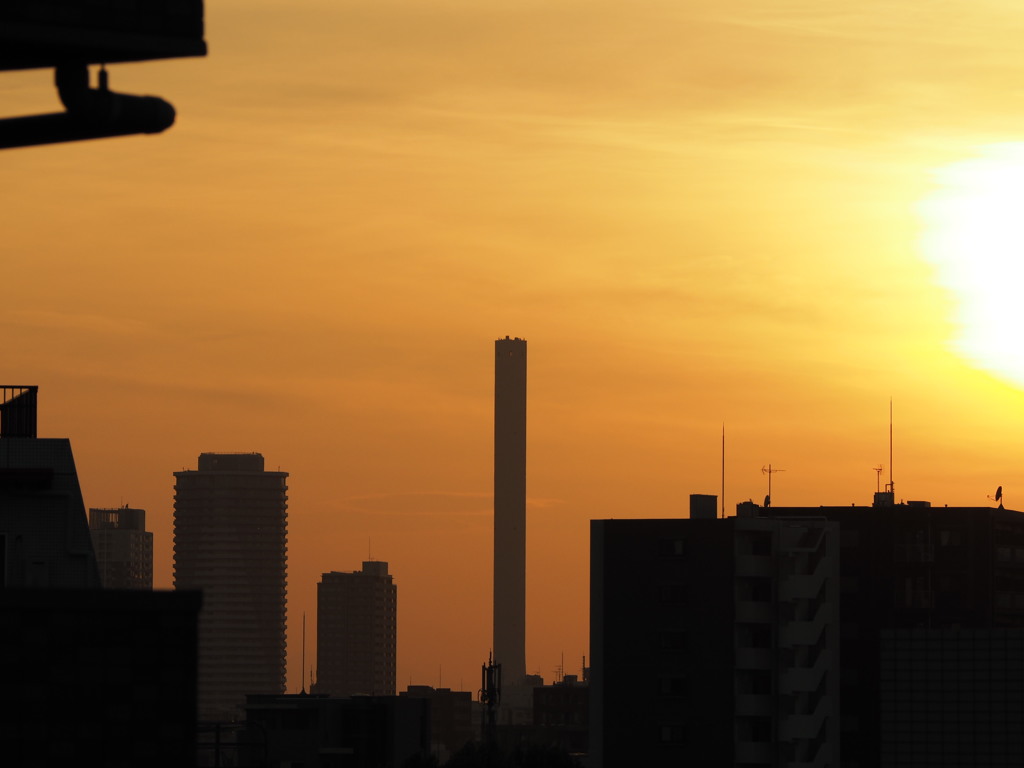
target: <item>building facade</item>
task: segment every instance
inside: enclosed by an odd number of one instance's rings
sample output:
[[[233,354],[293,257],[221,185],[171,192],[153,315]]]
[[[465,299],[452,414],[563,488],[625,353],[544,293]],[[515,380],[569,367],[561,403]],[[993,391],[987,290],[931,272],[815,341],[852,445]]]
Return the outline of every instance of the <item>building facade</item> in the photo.
[[[625,765],[778,766],[837,766],[839,745],[838,533],[835,524],[820,520],[714,519],[713,508],[709,519],[601,520],[591,521],[591,586],[590,765],[598,768]]]
[[[575,675],[564,675],[562,679],[550,685],[544,685],[533,688],[533,704],[532,711],[535,741],[539,744],[556,748],[573,755],[586,755],[588,751],[589,721],[589,686]]]
[[[0,675],[7,704],[0,730],[3,766],[145,766],[149,768],[178,768],[196,765],[196,700],[197,622],[201,596],[194,592],[52,588],[0,590]]]
[[[439,765],[443,765],[469,742],[480,735],[480,729],[473,726],[473,694],[468,691],[453,691],[447,688],[437,688],[421,685],[409,685],[405,691],[399,693],[400,697],[429,700],[430,709],[430,730],[431,752]]]
[[[124,507],[110,509],[89,508],[89,526],[103,589],[153,589],[153,534],[145,530],[145,510]]]
[[[323,695],[293,694],[281,696],[249,696],[246,708],[245,729],[240,733],[237,761],[229,764],[241,766],[302,766],[306,768],[405,768],[417,765],[429,765],[431,752],[431,701],[425,698],[386,696],[335,697]],[[225,758],[216,764],[228,765]]]
[[[0,385],[0,586],[11,588],[100,588],[100,580],[70,441],[65,438],[37,438],[37,386]]]
[[[264,457],[259,453],[237,454],[204,453],[199,456],[198,469],[175,472],[174,531],[174,589],[201,590],[204,594],[199,626],[199,718],[205,721],[238,720],[247,694],[284,694],[286,677],[287,523],[287,472],[264,470]]]
[[[317,668],[314,692],[336,696],[366,695],[389,696],[396,694],[397,623],[397,588],[385,561],[365,561],[361,571],[324,573],[317,587]]]
[[[841,656],[842,767],[867,768],[877,766],[1020,766],[1024,761],[1024,513],[1003,508],[934,506],[925,500],[894,503],[892,492],[878,492],[872,506],[764,507],[748,502],[738,505],[736,514],[748,518],[826,519],[839,525],[841,593],[840,608]]]

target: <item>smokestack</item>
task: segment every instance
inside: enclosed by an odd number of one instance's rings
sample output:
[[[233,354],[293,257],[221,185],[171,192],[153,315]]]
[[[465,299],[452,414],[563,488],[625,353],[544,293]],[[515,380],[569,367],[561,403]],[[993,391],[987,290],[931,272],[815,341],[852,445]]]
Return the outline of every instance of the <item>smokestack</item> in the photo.
[[[502,665],[502,679],[507,686],[519,686],[525,682],[526,500],[526,340],[506,337],[495,341],[494,493],[494,573],[493,628],[494,662]]]

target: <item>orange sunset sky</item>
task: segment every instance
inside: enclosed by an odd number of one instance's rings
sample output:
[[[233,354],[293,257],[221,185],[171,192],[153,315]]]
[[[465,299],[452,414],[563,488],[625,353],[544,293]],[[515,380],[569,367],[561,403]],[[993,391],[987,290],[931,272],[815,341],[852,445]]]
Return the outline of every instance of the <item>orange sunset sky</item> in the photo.
[[[529,339],[528,669],[550,680],[561,662],[574,674],[588,650],[589,519],[686,515],[689,493],[721,493],[721,426],[726,428],[725,505],[764,497],[771,462],[776,505],[870,504],[879,463],[888,475],[889,401],[893,399],[896,498],[979,506],[1002,484],[1007,507],[1024,509],[1024,372],[1021,305],[1024,198],[1024,9],[1017,0],[900,1],[765,0],[514,0],[207,0],[207,58],[112,66],[112,89],[164,97],[178,108],[178,122],[165,134],[4,151],[1,215],[3,383],[40,385],[40,437],[71,437],[87,506],[143,506],[155,538],[155,583],[171,587],[173,471],[194,467],[202,451],[259,451],[270,468],[289,471],[289,691],[297,690],[315,660],[315,584],[324,570],[356,570],[369,554],[389,562],[399,588],[399,681],[475,690],[490,647],[493,340],[506,334]],[[4,117],[59,109],[49,70],[0,74]],[[307,614],[307,671],[300,670],[302,612]]]

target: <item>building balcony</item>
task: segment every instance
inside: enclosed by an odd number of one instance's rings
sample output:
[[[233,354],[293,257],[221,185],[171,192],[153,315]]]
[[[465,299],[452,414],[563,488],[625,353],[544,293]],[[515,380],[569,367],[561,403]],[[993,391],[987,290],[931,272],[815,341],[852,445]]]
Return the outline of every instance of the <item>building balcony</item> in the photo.
[[[773,744],[769,742],[737,742],[735,745],[735,764],[751,765],[762,764],[767,766],[775,764],[775,757],[773,749]]]
[[[821,547],[826,534],[826,529],[818,526],[810,527],[797,524],[792,524],[781,527],[780,532],[779,550],[786,553],[811,553],[819,551]]]
[[[817,691],[825,674],[833,667],[833,654],[827,650],[820,653],[814,666],[807,668],[787,668],[779,674],[779,688],[781,695]]]
[[[773,603],[761,601],[738,601],[735,606],[735,619],[737,622],[750,623],[770,623],[774,621],[774,616]]]
[[[746,555],[736,555],[735,562],[735,575],[738,577],[770,577],[774,575],[774,562],[772,557],[768,556]]]
[[[737,694],[735,700],[735,714],[741,716],[758,716],[769,717],[773,715],[775,711],[774,702],[774,697],[770,695],[742,694]]]
[[[824,608],[819,614],[818,620],[807,622],[789,622],[780,627],[778,636],[780,647],[807,646],[812,646],[818,643],[827,622],[821,614],[826,612]]]
[[[737,669],[749,669],[758,670],[773,669],[775,665],[775,654],[771,649],[753,648],[737,648],[735,652],[735,665]]]
[[[821,698],[816,712],[812,714],[784,716],[780,718],[779,727],[779,738],[783,741],[810,740],[816,739],[821,732],[832,708],[830,696],[826,695]]]
[[[779,601],[789,601],[801,599],[813,599],[817,597],[825,581],[827,573],[826,563],[823,559],[818,565],[813,574],[808,575],[788,576],[781,579],[779,585]]]

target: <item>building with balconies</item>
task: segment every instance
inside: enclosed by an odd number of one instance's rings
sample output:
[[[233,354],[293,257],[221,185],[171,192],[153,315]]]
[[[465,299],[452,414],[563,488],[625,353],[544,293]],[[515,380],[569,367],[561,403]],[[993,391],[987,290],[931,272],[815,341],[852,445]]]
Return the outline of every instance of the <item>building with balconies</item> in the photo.
[[[264,457],[257,453],[229,454],[204,453],[199,456],[198,469],[175,472],[174,529],[174,589],[202,590],[203,598],[199,621],[199,719],[205,721],[228,721],[240,719],[247,694],[283,694],[285,690],[286,626],[287,504],[286,472],[264,470]]]
[[[844,768],[957,765],[1014,766],[1024,765],[1024,514],[1001,507],[939,507],[922,500],[895,504],[891,491],[877,493],[873,506],[821,507],[762,507],[748,501],[736,507],[741,520],[828,519],[839,526],[841,685],[841,763]]]
[[[591,521],[591,579],[590,766],[691,764],[705,766],[836,766],[839,753],[839,591],[838,526],[823,519],[715,518],[712,510],[693,519],[599,520]]]

